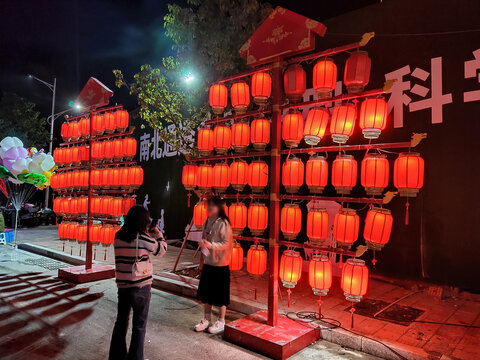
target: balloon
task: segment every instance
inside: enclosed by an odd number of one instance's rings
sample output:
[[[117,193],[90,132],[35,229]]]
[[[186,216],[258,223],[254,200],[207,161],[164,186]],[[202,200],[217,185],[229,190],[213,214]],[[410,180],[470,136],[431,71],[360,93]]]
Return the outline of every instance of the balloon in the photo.
[[[32,157],[32,161],[29,166],[29,172],[33,172],[42,173],[43,171],[47,171],[51,169],[55,166],[55,163],[53,158],[51,155],[40,152],[38,152]]]
[[[4,153],[9,149],[13,147],[23,147],[23,142],[19,139],[16,137],[5,137],[0,143],[0,158],[4,158]]]
[[[12,170],[12,167],[15,162],[19,159],[24,159],[28,156],[28,152],[23,147],[19,146],[14,146],[5,151],[4,152],[3,157],[2,155],[3,164],[7,169]]]
[[[33,157],[37,152],[38,154],[38,150],[34,147],[29,147],[31,148],[27,148],[28,154],[29,157]]]
[[[0,178],[6,178],[11,177],[13,178],[14,176],[8,169],[3,166],[0,165]]]
[[[43,174],[33,173],[22,173],[17,176],[20,181],[34,185],[40,185],[44,184],[47,180],[45,176]]]

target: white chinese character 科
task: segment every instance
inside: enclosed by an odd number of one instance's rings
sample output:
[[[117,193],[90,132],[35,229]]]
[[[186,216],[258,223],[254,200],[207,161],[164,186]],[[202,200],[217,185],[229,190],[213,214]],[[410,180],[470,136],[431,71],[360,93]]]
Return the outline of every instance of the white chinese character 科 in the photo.
[[[411,102],[411,98],[403,92],[410,90],[410,81],[404,81],[402,78],[410,73],[410,69],[409,65],[407,65],[390,73],[385,74],[385,80],[391,80],[395,79],[396,81],[393,85],[390,91],[391,95],[388,101],[388,109],[389,115],[391,111],[393,111],[394,117],[394,127],[396,128],[403,127],[403,105],[407,106]]]
[[[465,79],[469,78],[473,78],[477,77],[477,82],[480,82],[480,72],[477,76],[477,72],[480,68],[480,48],[472,52],[474,56],[475,60],[469,60],[464,62],[464,77]],[[468,91],[464,92],[464,102],[471,102],[480,100],[480,90],[474,90],[472,91]]]
[[[145,161],[149,161],[150,149],[149,151],[150,143],[150,134],[148,133],[144,133],[140,138],[140,154],[139,158],[140,162]]]

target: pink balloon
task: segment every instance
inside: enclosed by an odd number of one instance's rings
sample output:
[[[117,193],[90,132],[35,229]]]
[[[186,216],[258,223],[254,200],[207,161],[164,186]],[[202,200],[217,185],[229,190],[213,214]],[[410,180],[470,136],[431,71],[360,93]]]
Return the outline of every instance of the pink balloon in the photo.
[[[3,156],[3,164],[7,169],[11,171],[12,170],[12,166],[16,161],[18,159],[22,159],[28,157],[28,153],[26,149],[25,150],[22,146],[18,146],[16,147],[12,147],[6,151],[5,152]]]

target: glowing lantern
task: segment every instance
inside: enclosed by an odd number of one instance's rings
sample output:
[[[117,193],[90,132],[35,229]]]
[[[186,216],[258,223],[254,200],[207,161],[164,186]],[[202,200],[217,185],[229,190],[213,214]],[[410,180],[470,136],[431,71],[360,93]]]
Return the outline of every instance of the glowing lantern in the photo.
[[[194,213],[193,217],[194,223],[197,228],[203,228],[203,226],[208,217],[207,207],[207,203],[204,201],[199,201],[194,207]]]
[[[91,183],[94,188],[99,188],[101,183],[101,179],[102,171],[99,169],[92,169],[90,175],[90,181]]]
[[[385,155],[381,154],[367,154],[362,161],[361,166],[361,183],[365,190],[368,195],[380,195],[388,184],[389,176],[389,163]]]
[[[325,208],[313,208],[308,212],[307,219],[307,236],[312,244],[321,245],[326,239],[328,235],[328,213]]]
[[[242,269],[243,265],[243,250],[241,246],[236,241],[233,245],[230,264],[229,265],[231,271],[237,271]]]
[[[92,224],[89,229],[89,238],[92,243],[96,244],[100,243],[101,237],[101,233],[102,225],[100,224]]]
[[[231,222],[231,226],[233,234],[238,235],[242,233],[247,224],[247,209],[244,203],[233,203],[229,208],[229,218]]]
[[[71,154],[71,159],[73,166],[78,165],[81,163],[79,147],[73,146],[75,147],[70,148]]]
[[[122,149],[124,157],[126,161],[131,161],[135,155],[136,153],[137,146],[137,142],[134,138],[128,137],[127,137],[122,140]]]
[[[371,64],[371,60],[369,57],[367,52],[363,51],[358,51],[350,54],[346,62],[344,74],[344,83],[346,87],[349,94],[353,94],[362,92],[369,81],[370,76]]]
[[[399,190],[400,196],[409,197],[416,197],[419,189],[423,187],[424,179],[424,160],[421,158],[419,153],[409,152],[405,153],[400,153],[394,164],[394,186]]]
[[[79,225],[78,225],[76,233],[76,241],[80,243],[85,242],[86,242],[87,238],[87,234],[88,226],[85,224],[81,224]]]
[[[79,154],[81,163],[88,163],[90,154],[90,148],[86,146],[80,146],[79,149]]]
[[[268,208],[264,204],[256,203],[252,203],[248,209],[248,227],[251,233],[255,236],[259,236],[263,234],[268,225]]]
[[[381,250],[385,244],[389,241],[393,223],[393,218],[390,210],[376,207],[372,207],[367,213],[365,220],[365,225],[363,234],[367,244],[368,248],[376,250]]]
[[[132,206],[133,207],[136,203],[135,198],[133,197],[126,197],[122,199],[122,211],[123,215],[126,215]]]
[[[231,145],[235,152],[242,153],[246,152],[248,147],[250,143],[250,128],[248,123],[243,122],[239,122],[232,125],[232,141]]]
[[[212,108],[213,113],[219,115],[223,113],[228,101],[228,90],[225,85],[221,84],[215,84],[210,86],[209,93],[209,103]]]
[[[72,172],[69,172],[63,175],[65,175],[65,186],[66,188],[70,188],[71,190],[72,186]]]
[[[92,161],[95,163],[99,163],[103,160],[104,156],[105,149],[104,148],[104,142],[100,142],[96,141],[97,142],[92,142],[91,147],[92,145]]]
[[[326,58],[318,61],[315,65],[313,69],[313,87],[316,91],[320,99],[327,98],[332,96],[332,91],[336,88],[337,74],[337,68],[335,64],[332,59]]]
[[[65,153],[64,164],[66,166],[70,166],[72,163],[72,153],[71,148],[66,148],[64,149]]]
[[[90,119],[85,118],[81,118],[79,122],[79,126],[81,135],[82,138],[86,138],[90,137]]]
[[[297,147],[301,141],[303,137],[304,125],[304,121],[303,117],[300,112],[296,111],[288,114],[284,116],[282,123],[282,139],[284,140],[287,147]]]
[[[107,187],[111,187],[111,188],[115,189],[120,187],[120,170],[117,168],[110,168],[112,169],[108,169],[107,176]]]
[[[106,162],[110,162],[113,160],[114,156],[114,150],[113,141],[105,141],[103,142],[104,146],[104,161]]]
[[[231,129],[224,125],[218,125],[214,128],[213,135],[213,145],[217,154],[225,154],[230,149],[231,145]]]
[[[129,168],[127,167],[121,167],[120,170],[119,177],[120,175],[120,188],[124,189],[128,189],[130,185],[129,180]]]
[[[94,134],[97,135],[101,135],[103,134],[105,130],[105,126],[103,116],[99,114],[92,116],[92,129]]]
[[[357,179],[357,163],[352,155],[337,155],[337,156],[332,165],[332,184],[335,188],[338,194],[349,194],[354,186],[356,185]]]
[[[99,216],[101,213],[101,197],[97,196],[92,196],[90,200],[90,210],[93,216]]]
[[[285,238],[289,240],[294,240],[297,236],[301,229],[302,215],[301,211],[298,205],[294,204],[285,204],[281,211],[281,230]]]
[[[192,164],[185,164],[182,170],[182,184],[184,185],[185,189],[189,191],[195,189],[197,181],[197,176],[198,168],[196,165]]]
[[[123,215],[122,202],[122,198],[115,197],[111,199],[111,203],[109,209],[109,215],[115,218],[117,218]]]
[[[125,132],[129,125],[129,113],[125,110],[116,110],[114,114],[116,127],[119,132]]]
[[[81,136],[79,125],[80,124],[76,121],[73,121],[69,123],[68,130],[68,137],[69,139],[74,141],[79,139]]]
[[[80,171],[80,189],[83,190],[87,189],[88,188],[89,178],[89,171],[85,170],[86,171]],[[92,173],[93,175],[93,171],[92,169]]]
[[[213,185],[213,168],[211,165],[207,164],[202,164],[198,166],[197,180],[197,184],[200,190],[205,192],[210,191]]]
[[[292,193],[298,192],[299,188],[303,185],[304,177],[304,167],[303,163],[300,159],[293,156],[289,158],[283,163],[282,170],[282,182],[287,192]]]
[[[306,164],[306,172],[305,181],[311,193],[322,193],[328,181],[328,164],[324,156],[314,155],[309,158]]]
[[[100,213],[102,217],[105,217],[109,215],[111,211],[111,207],[112,199],[114,199],[110,196],[103,196],[101,197],[100,198]]]
[[[225,192],[228,187],[230,184],[230,170],[228,165],[229,164],[225,162],[223,163],[216,163],[213,168],[213,188],[218,192]]]
[[[59,224],[58,229],[58,235],[60,239],[65,240],[67,239],[67,222],[63,222]]]
[[[333,232],[333,236],[337,243],[342,247],[350,248],[351,245],[356,241],[358,237],[359,227],[359,218],[354,209],[343,208],[334,216]]]
[[[54,160],[58,167],[59,166],[63,166],[65,152],[63,148],[56,148],[53,152],[53,154]]]
[[[269,172],[268,165],[264,161],[258,160],[253,160],[249,166],[248,175],[248,183],[250,187],[254,193],[262,192],[268,183],[268,176]]]
[[[260,118],[252,121],[251,124],[250,134],[251,138],[251,142],[255,150],[260,151],[264,151],[266,147],[270,141],[270,122],[266,119]]]
[[[230,182],[233,188],[238,191],[242,191],[247,183],[248,181],[248,165],[245,161],[241,160],[233,161],[230,167]]]
[[[263,72],[259,72],[252,75],[251,84],[251,94],[256,104],[261,106],[265,104],[268,100],[271,94],[272,81],[271,76],[267,73]]]
[[[61,136],[64,141],[68,141],[69,139],[69,123],[67,122],[63,122],[61,128]]]
[[[341,287],[347,300],[353,302],[357,302],[361,301],[362,297],[366,294],[368,285],[368,269],[365,264],[364,260],[349,258],[346,262],[343,267],[341,281]]]
[[[324,255],[313,255],[309,263],[309,284],[312,289],[314,294],[320,296],[326,296],[332,284],[332,266],[330,261],[328,257]]]
[[[203,128],[198,131],[197,141],[197,145],[200,155],[205,156],[210,155],[213,150],[214,146],[214,137],[213,130],[212,130],[208,128]]]
[[[299,252],[292,250],[285,250],[281,257],[279,271],[279,277],[283,284],[283,286],[290,289],[295,287],[298,281],[300,280],[302,272],[302,259]]]
[[[114,160],[117,161],[121,161],[123,157],[124,154],[123,149],[123,140],[119,138],[118,138],[114,140],[113,141]]]
[[[346,143],[349,137],[353,134],[354,130],[355,123],[356,117],[356,110],[354,104],[347,104],[345,105],[335,106],[332,113],[330,128],[330,131],[332,135],[332,140],[336,143],[342,144]]]
[[[247,270],[250,274],[255,275],[260,275],[264,274],[267,268],[267,253],[263,246],[255,244],[250,246],[250,248],[247,253]]]
[[[79,171],[73,171],[72,174],[72,185],[74,189],[80,189],[80,176],[81,172]]]
[[[86,196],[82,196],[77,198],[77,211],[79,215],[86,215],[88,211],[88,199]]]
[[[106,113],[103,115],[105,128],[105,133],[110,134],[112,134],[116,129],[116,124],[115,117],[113,113]]]
[[[250,103],[250,92],[248,84],[246,82],[240,81],[241,82],[236,82],[232,85],[231,90],[231,103],[236,112],[240,114],[245,113]]]
[[[134,166],[132,167],[128,167],[129,171],[128,176],[129,174],[129,180],[130,188],[134,189],[138,189],[143,183],[144,172],[142,168],[138,166]]]
[[[287,97],[292,103],[299,102],[302,98],[306,90],[306,74],[301,65],[297,64],[289,66],[284,73],[284,90]]]
[[[102,169],[101,171],[100,188],[107,189],[109,186],[109,174],[111,171],[111,169],[107,169]]]
[[[309,110],[305,123],[304,132],[304,137],[306,144],[314,146],[318,144],[324,136],[328,123],[329,118],[330,116],[328,110],[324,108],[316,108]]]
[[[360,108],[359,119],[359,125],[363,133],[365,138],[370,139],[376,139],[380,136],[381,131],[385,129],[387,120],[388,111],[388,107],[386,101],[382,98],[371,98],[363,101]]]

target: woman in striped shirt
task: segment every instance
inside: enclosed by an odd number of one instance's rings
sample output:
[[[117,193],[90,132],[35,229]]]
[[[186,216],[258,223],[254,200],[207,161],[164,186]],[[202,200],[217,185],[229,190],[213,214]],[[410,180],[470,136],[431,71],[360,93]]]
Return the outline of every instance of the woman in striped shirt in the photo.
[[[114,243],[117,287],[118,287],[118,311],[111,342],[109,360],[143,360],[144,343],[151,293],[151,288],[153,272],[153,268],[149,258],[149,254],[158,255],[161,251],[164,255],[166,248],[166,244],[163,240],[163,236],[156,226],[148,230],[151,222],[148,210],[138,204],[131,208],[126,216],[123,227],[117,232]],[[133,323],[131,340],[129,349],[127,352],[126,338],[131,309],[133,312]]]

